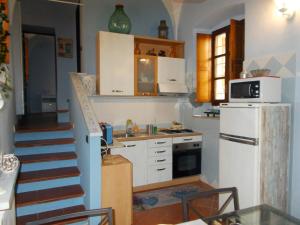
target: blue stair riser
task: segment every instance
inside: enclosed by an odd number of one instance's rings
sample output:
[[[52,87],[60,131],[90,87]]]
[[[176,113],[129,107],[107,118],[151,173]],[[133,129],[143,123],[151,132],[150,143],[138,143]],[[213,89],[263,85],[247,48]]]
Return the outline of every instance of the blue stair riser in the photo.
[[[57,117],[58,123],[63,123],[70,122],[70,119],[69,112],[66,112],[62,113],[58,113]]]
[[[29,147],[23,148],[25,147],[19,148],[15,148],[15,154],[18,155],[28,155],[48,153],[53,153],[70,152],[75,151],[75,144],[67,144],[65,145],[59,145],[43,146],[33,147]]]
[[[21,166],[21,172],[35,171],[40,170],[53,169],[67,167],[77,166],[77,160],[75,159],[71,159],[73,160],[68,160],[54,161],[37,163],[23,164]]]
[[[17,215],[18,217],[21,216],[33,214],[60,209],[74,206],[78,205],[82,205],[84,201],[83,195],[82,197],[77,198],[73,198],[64,200],[51,202],[39,204],[29,205],[31,206],[18,207],[17,210]]]
[[[68,130],[64,131],[60,131],[42,132],[22,133],[16,133],[15,136],[15,141],[19,141],[38,140],[52,139],[63,138],[73,138],[74,136],[72,130]]]
[[[17,193],[29,192],[30,191],[42,190],[52,188],[67,186],[72,185],[80,184],[80,178],[79,176],[77,177],[73,177],[58,179],[44,181],[21,184],[18,184],[17,187]]]

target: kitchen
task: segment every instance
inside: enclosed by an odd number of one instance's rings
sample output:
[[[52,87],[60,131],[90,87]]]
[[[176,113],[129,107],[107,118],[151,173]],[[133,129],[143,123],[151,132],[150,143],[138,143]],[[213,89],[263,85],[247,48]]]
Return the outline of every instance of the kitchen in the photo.
[[[297,159],[299,155],[298,147],[300,142],[297,137],[299,130],[297,115],[299,111],[299,88],[297,56],[299,49],[297,28],[299,23],[298,10],[293,17],[287,18],[279,13],[273,0],[260,1],[256,0],[248,1],[239,0],[221,1],[193,1],[188,0],[184,3],[180,1],[162,1],[171,17],[166,19],[170,30],[170,41],[174,39],[184,41],[184,79],[189,95],[171,95],[166,91],[167,96],[136,96],[132,97],[124,96],[99,96],[94,93],[89,93],[87,98],[92,110],[79,116],[81,110],[72,105],[76,110],[70,109],[77,121],[84,121],[88,124],[86,117],[89,113],[94,114],[96,123],[105,121],[113,126],[115,131],[126,131],[126,120],[131,119],[135,128],[139,127],[140,135],[139,139],[147,149],[156,148],[155,144],[160,141],[162,135],[167,148],[165,158],[157,160],[173,160],[173,142],[176,137],[165,134],[158,130],[159,139],[143,140],[147,125],[151,124],[159,128],[172,128],[172,121],[178,121],[186,128],[195,131],[195,137],[201,137],[201,180],[216,188],[220,182],[219,164],[220,158],[219,149],[220,117],[207,117],[204,112],[216,110],[209,101],[203,101],[199,104],[194,102],[195,96],[194,91],[197,87],[197,34],[210,34],[214,31],[230,24],[230,19],[241,20],[245,19],[245,57],[243,65],[246,72],[260,68],[270,68],[273,74],[282,78],[282,103],[291,104],[290,165],[287,196],[289,200],[288,205],[290,214],[299,217],[299,179]],[[81,182],[86,193],[85,202],[87,208],[95,208],[100,206],[99,197],[101,190],[95,188],[102,184],[97,172],[101,171],[99,163],[95,158],[98,152],[96,141],[99,133],[98,128],[88,129],[79,122],[74,128],[79,159],[79,166],[82,173]],[[96,74],[96,35],[99,30],[107,30],[107,19],[109,11],[103,2],[88,1],[82,9],[82,71],[91,74]],[[132,34],[137,34],[140,39],[144,34],[155,38],[160,19],[164,19],[165,12],[161,13],[161,7],[157,7],[157,10],[147,10],[137,1],[133,4],[129,1],[124,4],[133,21],[138,21],[142,23],[135,23]],[[149,176],[154,179],[148,180],[148,175],[139,184],[157,183],[158,179],[169,180],[174,179],[170,172],[164,176]],[[136,78],[122,83],[130,86],[131,95],[135,95]],[[168,166],[156,169],[168,169],[173,162],[168,161]],[[68,86],[59,85],[59,93]],[[129,141],[118,136],[119,143]],[[137,8],[144,12],[144,16],[139,16]],[[121,89],[115,88],[115,94],[120,94]],[[142,82],[147,83],[149,79],[142,78]],[[61,104],[69,104],[63,98]],[[152,21],[151,18],[158,18],[158,21]],[[264,34],[268,32],[268,40]],[[148,25],[155,23],[155,27]],[[159,85],[156,92],[160,92]],[[149,159],[144,157],[145,163]],[[136,49],[135,44],[131,49]],[[152,164],[147,165],[147,170]],[[160,53],[156,49],[155,54]],[[149,18],[148,22],[145,18]]]
[[[155,117],[159,115],[155,112],[160,108],[156,107],[152,113],[154,124],[150,124],[146,126],[146,132],[139,133],[139,126],[133,123],[131,119],[127,119],[125,130],[114,134],[115,139],[113,143],[112,125],[103,125],[105,143],[112,144],[109,146],[111,155],[121,155],[131,161],[132,165],[133,186],[135,190],[144,191],[153,188],[163,188],[167,186],[186,183],[199,180],[199,176],[189,180],[183,180],[178,184],[177,178],[201,174],[201,161],[202,134],[193,131],[189,129],[183,129],[182,124],[173,122],[171,127],[168,122]],[[274,78],[263,75],[267,77],[261,77],[230,81],[229,94],[229,101],[240,103],[236,105],[229,104],[228,109],[237,107],[237,113],[232,109],[226,113],[226,103],[221,104],[221,117],[222,115],[220,135],[221,139],[232,141],[237,137],[241,142],[245,133],[245,140],[240,143],[252,145],[258,145],[259,141],[263,142],[263,138],[252,143],[252,135],[262,132],[257,130],[260,123],[266,123],[258,121],[263,117],[259,115],[260,111],[258,108],[253,116],[251,107],[260,107],[249,103],[265,102],[274,103],[281,103],[281,79],[276,77]],[[241,161],[239,167],[234,167],[235,157],[235,153],[231,153],[231,158],[226,156],[225,151],[221,144],[220,149],[219,169],[221,175],[219,185],[228,186],[237,186],[241,195],[241,207],[243,208],[255,205],[261,202],[260,198],[255,197],[260,194],[260,187],[255,186],[254,189],[249,188],[251,184],[255,184],[258,177],[255,171],[260,171],[260,167],[251,169],[255,161],[260,162],[260,157],[255,156],[254,161],[249,161],[250,172],[243,169],[241,174],[237,174],[237,177],[241,177],[243,173],[248,174],[249,178],[249,185],[242,186],[243,181],[238,181],[234,178],[231,182],[229,177],[242,165],[246,163],[249,156],[245,157],[243,152],[237,156]],[[150,97],[142,97],[137,100],[136,97],[126,97],[131,89],[123,89],[118,86],[118,92],[113,85],[101,81],[105,77],[106,71],[98,69],[97,82],[100,81],[100,85],[106,84],[104,91],[108,93],[119,97],[108,97],[103,101],[103,97],[95,96],[91,98],[94,106],[94,111],[97,112],[93,98],[100,100],[99,106],[101,106],[101,116],[114,116],[109,112],[126,112],[126,110],[122,110],[121,104],[109,104],[117,98],[125,97],[123,107],[128,107],[128,101],[141,106],[141,112],[148,108],[146,101]],[[159,87],[163,84],[169,86],[168,93],[174,95],[167,97],[168,102],[173,97],[178,105],[178,100],[175,94],[185,94],[180,92],[183,88],[175,88],[186,85],[182,82],[174,85],[173,80],[179,80],[178,69],[169,74],[168,68],[159,69],[162,65],[158,65],[157,74],[153,73],[152,76],[157,76],[159,77],[151,80],[162,80],[161,76],[173,74],[177,79],[172,79],[172,83],[158,83],[159,95],[164,95],[163,89]],[[104,32],[99,32],[98,35],[100,57],[98,58],[101,69],[101,60],[107,56],[101,55],[101,49],[112,41],[105,43],[105,39],[100,36],[112,36],[108,40],[121,38],[121,34],[112,34]],[[272,142],[276,140],[280,143],[289,139],[289,116],[282,116],[287,119],[282,121],[283,132],[287,133],[286,137],[279,132],[278,136],[272,136],[273,140],[268,140]],[[275,200],[272,204],[284,210],[287,210],[287,196],[279,200],[282,204]],[[278,172],[287,178],[287,161],[282,161],[284,166]],[[138,117],[138,112],[131,109],[138,108],[131,105],[132,108],[127,109],[134,119]],[[228,168],[224,163],[232,164],[232,168],[226,175],[223,169]],[[262,194],[265,203],[269,203],[273,197],[269,197],[265,194]],[[286,105],[277,105],[284,108],[285,114],[289,115],[289,107]],[[282,146],[283,152],[288,151],[288,142],[284,142]],[[282,181],[277,181],[281,191],[287,189],[286,185],[282,186]],[[140,71],[143,77],[145,72],[149,77],[152,74],[136,68],[135,72]],[[252,76],[256,72],[262,73],[271,71],[259,70],[251,70]],[[165,97],[153,97],[152,101],[166,100]],[[243,149],[243,146],[230,147],[238,153],[238,149]],[[276,108],[276,105],[266,104],[266,108]],[[122,146],[113,147],[116,142],[121,142]],[[210,118],[208,113],[205,119],[218,119],[214,116]],[[142,92],[141,96],[152,95],[147,92]],[[250,191],[253,196],[253,200],[246,193]],[[106,183],[105,179],[112,176],[103,176],[103,183]],[[135,74],[135,79],[139,82],[139,74]],[[251,126],[249,125],[257,120],[257,125]],[[113,205],[117,213],[118,211],[118,205]],[[119,129],[124,129],[124,125],[119,124]],[[135,65],[139,62],[140,58],[136,58]],[[145,123],[142,119],[140,123],[143,127]],[[273,196],[278,194],[273,188]],[[82,81],[89,76],[83,75]],[[101,94],[101,85],[97,92]],[[238,134],[242,136],[230,135],[230,133]],[[270,86],[276,87],[272,92]],[[155,186],[146,187],[152,184],[158,184]],[[245,108],[249,108],[249,112],[245,112]],[[223,130],[229,132],[223,135]],[[104,196],[110,196],[105,191]],[[131,64],[126,62],[126,67]],[[131,53],[134,45],[131,45]],[[141,93],[135,89],[135,93]],[[170,120],[170,114],[166,117]],[[111,75],[114,71],[109,70]],[[119,113],[116,118],[120,119]],[[288,155],[283,153],[284,158]],[[274,165],[279,162],[275,160]],[[128,34],[123,37],[128,38]],[[112,108],[117,106],[117,110]],[[115,194],[111,192],[111,197]],[[113,45],[117,46],[116,41]],[[262,145],[261,150],[265,149]],[[169,181],[169,184],[163,183]],[[266,182],[267,187],[270,184]],[[115,59],[117,64],[120,63]],[[116,179],[119,177],[115,174]],[[139,102],[142,98],[143,102]],[[240,120],[236,120],[240,116]],[[105,110],[108,110],[106,115]],[[110,121],[115,121],[110,118]],[[264,176],[271,176],[267,174]],[[163,129],[169,127],[169,129]]]
[[[200,107],[191,107],[188,98],[174,97],[136,97],[132,98],[128,97],[121,97],[118,99],[111,97],[105,97],[99,98],[95,96],[90,98],[95,112],[102,112],[97,115],[99,121],[106,121],[113,124],[113,126],[124,130],[126,120],[134,118],[134,122],[143,127],[147,124],[159,124],[159,127],[166,128],[170,127],[171,121],[182,121],[187,128],[191,128],[207,134],[203,138],[203,158],[204,158],[202,167],[203,169],[201,176],[204,181],[216,186],[218,185],[219,164],[218,163],[219,159],[218,148],[219,123],[218,118],[209,117],[211,118],[203,117],[205,111],[210,108],[210,104],[205,104]],[[249,71],[253,63],[251,59],[244,64]],[[192,83],[192,87],[188,88],[195,88],[195,81],[191,81],[187,80],[187,83]],[[194,124],[202,124],[199,126]],[[186,47],[189,51],[189,46]],[[203,114],[200,116],[197,114]]]

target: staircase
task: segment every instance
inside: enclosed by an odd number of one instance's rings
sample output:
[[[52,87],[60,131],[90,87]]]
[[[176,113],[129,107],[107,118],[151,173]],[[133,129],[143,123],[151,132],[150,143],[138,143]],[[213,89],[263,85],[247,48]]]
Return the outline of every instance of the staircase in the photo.
[[[84,192],[80,184],[80,172],[77,166],[77,157],[75,149],[75,142],[72,130],[74,126],[70,123],[45,122],[40,121],[30,124],[20,125],[16,128],[15,143],[15,153],[18,157],[21,163],[20,173],[17,181],[16,198],[17,225],[23,225],[30,221],[61,215],[67,213],[72,213],[84,210],[83,200]],[[86,218],[82,218],[79,220],[71,220],[55,224],[68,224],[82,221]]]

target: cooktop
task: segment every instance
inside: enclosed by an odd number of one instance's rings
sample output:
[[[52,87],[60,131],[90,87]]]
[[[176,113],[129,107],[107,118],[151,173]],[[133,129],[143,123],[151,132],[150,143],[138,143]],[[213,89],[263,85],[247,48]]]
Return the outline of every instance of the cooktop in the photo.
[[[184,133],[193,133],[193,130],[189,129],[177,129],[179,130],[175,129],[165,129],[160,131],[163,133],[171,134]]]

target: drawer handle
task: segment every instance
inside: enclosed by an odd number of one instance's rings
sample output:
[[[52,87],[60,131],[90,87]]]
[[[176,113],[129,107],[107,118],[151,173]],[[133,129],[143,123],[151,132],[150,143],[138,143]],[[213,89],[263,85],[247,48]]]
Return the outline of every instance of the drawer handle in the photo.
[[[165,159],[161,160],[156,160],[156,162],[165,162],[167,160]]]
[[[156,153],[160,154],[161,153],[165,153],[167,151],[165,150],[161,151],[156,151]]]
[[[124,91],[120,90],[112,90],[113,93],[122,93]]]
[[[192,141],[194,139],[190,138],[188,139],[184,139],[184,141]]]
[[[178,80],[175,79],[169,79],[169,81],[174,82]]]
[[[133,145],[129,145],[125,146],[128,148],[137,146],[135,144]]]
[[[165,168],[161,168],[163,169],[157,169],[157,171],[163,171],[167,169]]]
[[[165,144],[167,142],[163,141],[165,142],[156,142],[156,144]]]

